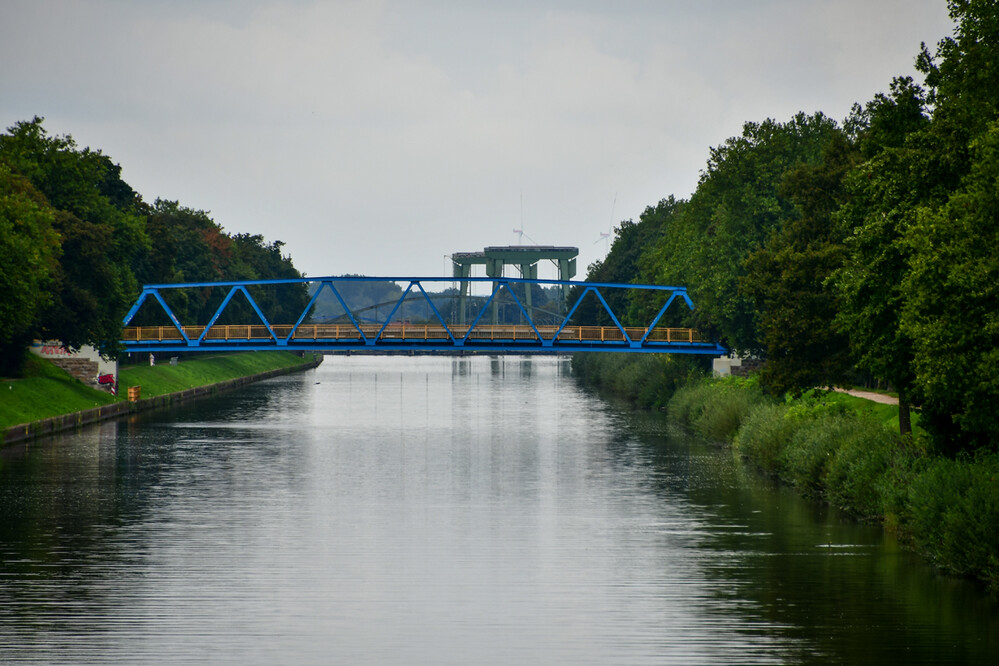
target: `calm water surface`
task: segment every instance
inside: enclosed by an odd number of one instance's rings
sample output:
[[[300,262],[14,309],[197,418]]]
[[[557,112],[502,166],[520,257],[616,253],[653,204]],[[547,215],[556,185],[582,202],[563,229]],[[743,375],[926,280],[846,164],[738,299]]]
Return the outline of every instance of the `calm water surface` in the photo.
[[[315,371],[259,383],[237,393],[0,451],[0,663],[251,663],[442,664],[999,663],[999,609],[972,585],[938,576],[875,528],[852,523],[828,509],[769,486],[734,460],[730,452],[671,432],[659,419],[631,415],[578,388],[566,362],[554,359],[377,358],[333,357]]]

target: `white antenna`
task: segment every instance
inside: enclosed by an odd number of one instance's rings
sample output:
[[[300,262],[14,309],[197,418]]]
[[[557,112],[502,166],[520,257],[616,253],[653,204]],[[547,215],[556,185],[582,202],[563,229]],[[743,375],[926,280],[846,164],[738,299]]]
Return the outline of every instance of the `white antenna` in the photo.
[[[524,217],[523,210],[523,192],[521,189],[520,194],[520,228],[514,228],[512,231],[518,235],[518,245],[521,245],[524,237],[526,236],[531,243],[537,245],[537,242],[524,232],[524,226],[523,221]]]
[[[616,207],[617,191],[615,193],[612,205],[611,216],[611,220],[608,228],[608,232],[600,232],[600,237],[593,243],[595,244],[601,241],[605,241],[605,255],[609,253],[609,244],[613,229],[614,219],[614,215]]]
[[[525,237],[534,244],[537,245],[536,241],[524,232],[522,228],[521,229],[514,228],[512,232],[518,234],[518,245],[522,244],[523,237]]]
[[[605,244],[605,256],[609,251],[609,241],[611,234],[606,232],[600,232],[600,237],[593,243],[596,244],[604,240]]]

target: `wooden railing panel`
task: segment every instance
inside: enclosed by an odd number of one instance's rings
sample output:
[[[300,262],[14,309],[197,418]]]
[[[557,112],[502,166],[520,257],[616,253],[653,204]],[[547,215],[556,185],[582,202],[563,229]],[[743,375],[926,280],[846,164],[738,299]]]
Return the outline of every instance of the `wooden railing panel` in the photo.
[[[621,330],[613,326],[566,326],[559,331],[557,326],[539,326],[537,332],[529,325],[478,325],[469,333],[469,326],[456,325],[449,328],[457,341],[467,337],[471,341],[493,341],[538,342],[538,332],[545,341],[551,340],[558,331],[558,342],[624,342],[625,338]],[[443,326],[426,324],[395,324],[383,328],[375,324],[362,324],[360,328],[369,341],[380,333],[380,340],[437,343],[448,338],[448,332]],[[304,324],[295,329],[292,341],[359,341],[362,337],[356,326],[342,324]],[[206,341],[260,341],[273,339],[265,325],[216,325],[210,329],[205,337]],[[154,326],[150,327],[125,327],[121,339],[126,342],[176,342],[184,340],[180,332],[175,326]],[[693,329],[663,327],[652,330],[646,338],[648,342],[674,343],[678,342],[693,343],[702,341],[697,331]],[[293,325],[271,326],[278,340],[284,340],[292,333]],[[191,340],[198,340],[204,331],[204,326],[186,326],[183,333]],[[640,341],[648,329],[628,327],[625,331],[632,342]]]

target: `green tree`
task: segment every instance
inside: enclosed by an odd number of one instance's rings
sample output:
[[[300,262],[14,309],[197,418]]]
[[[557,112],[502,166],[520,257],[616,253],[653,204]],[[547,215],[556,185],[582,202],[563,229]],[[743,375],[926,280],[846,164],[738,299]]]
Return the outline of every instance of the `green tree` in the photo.
[[[122,319],[137,296],[139,280],[145,283],[204,282],[250,279],[301,278],[290,258],[281,254],[282,242],[265,243],[261,236],[245,234],[229,236],[204,212],[183,207],[174,201],[157,200],[149,207],[121,177],[121,168],[99,151],[78,148],[71,136],[49,136],[40,117],[17,123],[0,136],[0,156],[5,184],[3,253],[16,257],[20,252],[23,267],[13,258],[4,265],[25,270],[23,276],[4,275],[4,318],[21,317],[9,326],[0,344],[16,347],[35,334],[58,339],[70,349],[91,343],[110,356],[116,354]],[[185,323],[208,323],[229,290],[207,287],[189,290],[170,290],[165,297],[176,315]],[[297,317],[308,302],[308,292],[302,284],[267,289],[254,296],[271,322],[282,323]],[[237,323],[253,322],[254,314],[246,303],[236,300],[224,315]],[[156,306],[141,310],[135,323],[169,323]],[[36,241],[37,254],[24,253],[25,242]],[[49,253],[46,239],[53,239],[59,246]],[[21,285],[36,284],[34,292],[21,289]]]
[[[6,164],[0,161],[0,374],[7,376],[14,375],[19,370],[25,347],[36,336],[40,313],[51,304],[50,288],[59,253],[59,239],[53,228],[54,212],[42,196],[26,179],[12,172]]]
[[[229,235],[204,211],[187,208],[174,201],[157,199],[149,211],[146,225],[151,247],[138,274],[143,283],[182,283],[301,278],[290,257],[281,254],[282,241],[266,243],[261,235],[243,234]],[[207,325],[218,309],[231,288],[199,287],[198,288],[165,290],[162,294],[173,312],[182,323]],[[304,284],[251,288],[251,295],[270,323],[294,323],[308,302],[309,294]],[[237,295],[226,307],[217,324],[243,324],[257,321],[257,315],[243,297]],[[153,305],[142,309],[133,321],[137,325],[169,324],[163,312]]]
[[[850,256],[834,277],[841,305],[836,321],[839,330],[848,337],[859,366],[891,384],[899,393],[900,428],[903,433],[911,432],[909,416],[912,384],[912,340],[898,327],[905,295],[900,286],[908,269],[908,252],[899,240],[915,214],[914,199],[920,192],[908,168],[915,151],[893,150],[882,154],[861,166],[847,181],[854,199],[840,212]]]
[[[120,339],[122,317],[134,295],[124,290],[119,277],[120,269],[108,255],[107,248],[112,242],[112,231],[108,226],[85,221],[66,211],[56,211],[54,227],[60,235],[63,258],[53,273],[52,301],[43,313],[39,333],[43,338],[60,340],[66,348],[77,349],[86,344],[91,344],[112,355],[115,342]]]
[[[110,355],[116,354],[121,320],[138,290],[133,268],[147,251],[148,244],[143,219],[138,213],[142,200],[120,179],[120,169],[98,151],[79,150],[70,136],[52,137],[46,133],[41,117],[28,122],[18,122],[0,137],[0,156],[16,171],[28,179],[60,213],[54,220],[63,248],[53,282],[52,304],[42,313],[41,333],[62,341],[69,349],[91,343]]]
[[[642,261],[644,278],[654,282],[687,287],[696,307],[693,319],[698,328],[736,350],[760,353],[764,347],[760,338],[758,315],[751,300],[738,290],[739,281],[745,274],[745,260],[794,214],[794,203],[782,192],[780,185],[786,172],[802,163],[819,163],[824,148],[838,131],[836,123],[820,113],[809,116],[801,112],[785,124],[770,120],[759,123],[745,123],[741,136],[732,138],[711,151],[706,171],[702,175],[696,191],[652,252]]]
[[[915,380],[922,398],[924,423],[949,450],[985,447],[998,449],[999,419],[999,375],[995,374],[999,363],[999,290],[999,122],[995,122],[970,146],[971,169],[962,186],[940,209],[923,208],[905,237],[912,254],[911,269],[901,286],[907,297],[902,319],[902,329],[913,342]]]
[[[909,399],[922,401],[922,423],[932,431],[938,446],[951,452],[982,439],[992,427],[979,399],[960,408],[945,390],[966,391],[966,383],[949,384],[960,372],[968,372],[994,349],[988,335],[955,332],[958,340],[945,343],[938,332],[961,317],[947,310],[956,302],[969,307],[968,323],[988,326],[975,309],[980,302],[982,283],[967,280],[968,269],[987,271],[988,257],[966,239],[966,224],[975,223],[982,242],[991,237],[996,217],[971,216],[962,206],[978,205],[989,211],[988,190],[992,156],[990,128],[999,115],[999,8],[991,0],[955,0],[948,4],[956,25],[953,37],[941,40],[934,58],[924,44],[916,66],[925,76],[927,93],[907,79],[895,80],[890,97],[880,96],[868,107],[869,129],[865,153],[872,156],[849,181],[852,199],[839,216],[849,233],[850,260],[835,277],[844,301],[838,321],[850,338],[862,367],[891,382],[900,393],[900,425],[906,430]],[[937,243],[950,263],[940,263]],[[986,381],[981,390],[988,396],[990,388]],[[953,301],[942,303],[942,292]]]
[[[845,381],[852,368],[848,337],[830,324],[838,312],[838,299],[828,280],[831,274],[843,265],[847,254],[841,230],[831,219],[845,199],[844,177],[860,160],[859,151],[844,133],[837,133],[827,148],[821,164],[802,164],[790,170],[784,177],[782,193],[795,203],[797,212],[769,237],[763,247],[751,254],[746,262],[746,274],[740,284],[741,290],[751,298],[759,315],[761,336],[767,361],[760,378],[769,392],[779,395],[787,392],[798,393],[816,386],[827,386]]]
[[[903,434],[911,432],[910,411],[915,389],[912,365],[912,339],[900,326],[900,316],[907,296],[901,285],[909,270],[910,250],[902,240],[920,208],[945,195],[953,178],[944,155],[934,149],[928,134],[930,119],[926,112],[924,90],[907,78],[897,78],[892,82],[890,95],[878,95],[864,110],[862,121],[871,131],[862,133],[860,143],[865,153],[873,156],[852,172],[845,181],[848,199],[836,215],[848,249],[848,258],[832,278],[838,292],[840,308],[835,321],[839,330],[848,337],[858,367],[887,382],[898,392],[900,429]]]
[[[935,57],[923,44],[916,66],[924,75],[928,93],[928,102],[933,108],[933,145],[954,175],[962,176],[970,170],[970,144],[996,119],[999,108],[999,9],[994,0],[949,0],[948,5],[950,15],[955,24],[954,35],[938,41]],[[953,181],[951,190],[956,190],[959,184]]]
[[[949,8],[956,25],[953,36],[939,41],[934,57],[924,45],[917,64],[926,77],[928,100],[933,106],[932,122],[920,136],[922,150],[935,161],[936,171],[912,224],[906,229],[903,244],[911,254],[911,269],[902,285],[907,296],[901,322],[902,329],[913,341],[914,384],[922,397],[922,423],[931,431],[939,447],[952,453],[965,448],[995,447],[999,431],[995,410],[996,384],[989,371],[996,361],[995,297],[997,214],[996,126],[999,121],[999,6],[989,0],[950,1]]]
[[[147,212],[146,231],[150,239],[150,248],[137,270],[137,277],[142,284],[222,281],[231,274],[231,265],[233,261],[233,241],[211,218],[207,212],[183,207],[176,201],[157,199]],[[187,290],[174,289],[164,292],[164,297],[171,309],[182,322],[206,323],[217,309],[225,295],[221,289],[204,288]],[[156,307],[143,309],[134,323],[138,325],[170,324]]]

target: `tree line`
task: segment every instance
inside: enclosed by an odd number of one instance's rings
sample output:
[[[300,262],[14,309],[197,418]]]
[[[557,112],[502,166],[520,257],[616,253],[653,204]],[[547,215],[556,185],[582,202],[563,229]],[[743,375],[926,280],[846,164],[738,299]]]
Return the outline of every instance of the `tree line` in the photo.
[[[19,122],[0,135],[0,375],[16,376],[28,345],[35,339],[55,339],[71,350],[90,343],[112,358],[118,354],[122,320],[138,295],[141,284],[301,277],[289,257],[281,253],[282,241],[266,242],[261,235],[228,233],[204,211],[183,207],[179,202],[157,199],[150,205],[121,178],[121,168],[99,150],[79,148],[71,136],[51,136],[40,117]],[[226,296],[223,289],[171,290],[167,302],[182,322],[207,322]],[[252,294],[271,322],[300,314],[309,301],[305,285],[291,285]],[[245,302],[234,302],[222,317],[254,321],[256,316]],[[144,308],[137,323],[169,323],[158,308]]]
[[[780,121],[746,122],[740,134],[711,149],[707,164],[690,199],[667,198],[647,208],[638,221],[621,222],[607,258],[590,266],[587,280],[686,285],[697,310],[674,309],[670,324],[696,326],[740,354],[766,359],[760,382],[774,395],[874,379],[899,392],[901,430],[908,431],[910,406],[918,406],[921,425],[944,453],[999,448],[999,207],[999,8],[993,0],[951,0],[948,5],[955,30],[932,50],[923,43],[914,61],[923,83],[897,76],[888,88],[838,122],[820,112]],[[657,304],[636,300],[622,304],[632,325],[645,325],[654,315]]]

